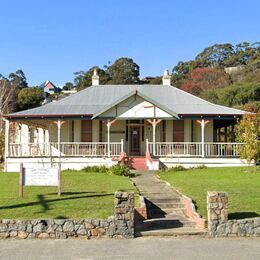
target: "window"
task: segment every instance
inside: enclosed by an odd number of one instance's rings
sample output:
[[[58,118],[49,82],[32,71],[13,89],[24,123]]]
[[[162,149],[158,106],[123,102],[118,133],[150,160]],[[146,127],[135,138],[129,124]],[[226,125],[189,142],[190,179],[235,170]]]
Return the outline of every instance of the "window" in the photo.
[[[92,142],[92,121],[90,120],[82,120],[81,131],[81,141],[84,142]]]
[[[126,142],[128,142],[128,120],[126,120],[126,129],[125,134],[126,132],[125,137]]]
[[[144,121],[143,119],[141,123],[142,125],[142,141],[144,141]]]
[[[99,142],[102,142],[103,137],[102,139],[103,133],[102,135],[103,129],[102,119],[101,121],[100,119],[99,124]]]
[[[74,124],[74,120],[72,120],[71,123],[71,141],[74,142],[74,133],[75,129],[74,131],[75,127]]]
[[[184,142],[184,120],[174,120],[173,123],[173,142]]]

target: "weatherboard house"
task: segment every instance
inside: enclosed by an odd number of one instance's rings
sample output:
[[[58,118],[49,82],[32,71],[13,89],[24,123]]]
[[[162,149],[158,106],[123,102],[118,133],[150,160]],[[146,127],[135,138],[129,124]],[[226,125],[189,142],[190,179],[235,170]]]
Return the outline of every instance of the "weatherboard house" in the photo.
[[[21,163],[28,167],[56,167],[60,162],[62,169],[79,169],[92,165],[103,165],[110,166],[125,160],[132,168],[156,170],[160,167],[171,167],[177,165],[182,165],[189,167],[201,165],[212,166],[238,166],[246,163],[239,159],[239,149],[244,144],[235,143],[229,137],[228,132],[232,132],[234,126],[239,118],[247,112],[236,109],[213,104],[170,85],[170,75],[165,69],[162,85],[99,85],[99,77],[95,70],[92,80],[92,86],[61,100],[35,108],[11,114],[5,116],[6,125],[5,146],[5,171],[18,171]]]

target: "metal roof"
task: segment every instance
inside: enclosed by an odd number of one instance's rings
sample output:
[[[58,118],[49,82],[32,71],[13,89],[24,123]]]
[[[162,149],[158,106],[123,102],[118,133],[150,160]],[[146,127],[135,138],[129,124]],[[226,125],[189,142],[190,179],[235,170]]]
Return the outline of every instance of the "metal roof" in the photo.
[[[7,117],[13,118],[38,117],[56,117],[91,116],[99,114],[107,108],[111,107],[119,101],[124,99],[130,96],[134,93],[142,97],[148,101],[154,101],[155,105],[160,106],[179,116],[220,116],[233,116],[245,114],[247,112],[236,109],[214,104],[172,86],[162,85],[100,85],[98,86],[92,86],[85,89],[61,100],[52,102],[37,108],[22,111],[8,115]]]

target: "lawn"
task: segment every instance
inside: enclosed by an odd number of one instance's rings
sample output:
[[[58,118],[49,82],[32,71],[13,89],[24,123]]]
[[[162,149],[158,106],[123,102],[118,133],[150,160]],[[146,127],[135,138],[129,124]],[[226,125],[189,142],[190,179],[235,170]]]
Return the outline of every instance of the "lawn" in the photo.
[[[0,173],[0,219],[21,219],[44,218],[72,218],[76,219],[83,218],[106,218],[114,213],[114,191],[132,191],[137,192],[135,188],[128,177],[111,175],[104,173],[91,173],[72,171],[62,171],[61,184],[62,194],[60,197],[57,195],[55,187],[24,187],[24,198],[19,198],[18,194],[19,180],[19,174],[15,173]]]
[[[206,201],[206,197],[207,191],[224,191],[229,193],[229,218],[234,218],[255,217],[260,215],[260,172],[258,167],[257,172],[252,172],[253,169],[248,167],[235,167],[229,168],[225,168],[190,169],[185,171],[174,171],[162,172],[160,173],[161,179],[169,182],[175,188],[182,193],[190,197],[195,203],[198,212],[205,218],[207,218]]]

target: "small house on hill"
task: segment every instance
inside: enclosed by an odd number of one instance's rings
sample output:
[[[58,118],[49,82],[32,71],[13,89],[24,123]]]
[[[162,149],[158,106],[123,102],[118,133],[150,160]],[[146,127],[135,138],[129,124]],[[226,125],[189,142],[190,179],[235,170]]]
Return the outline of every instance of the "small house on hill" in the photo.
[[[42,88],[44,92],[44,93],[53,94],[60,92],[60,89],[54,85],[51,81],[46,81],[40,85],[39,88]]]
[[[170,85],[170,76],[167,69],[164,73],[162,85],[100,85],[96,70],[92,78],[92,86],[63,99],[43,106],[11,114],[5,116],[6,124],[5,155],[6,171],[17,171],[21,162],[28,167],[50,167],[60,162],[63,169],[80,169],[89,165],[103,165],[110,166],[124,160],[131,167],[137,169],[157,169],[161,167],[170,167],[181,164],[187,167],[202,165],[211,166],[238,166],[246,163],[239,159],[239,152],[242,145],[229,138],[228,129],[232,130],[238,119],[247,112],[240,110],[218,105],[209,102]]]

